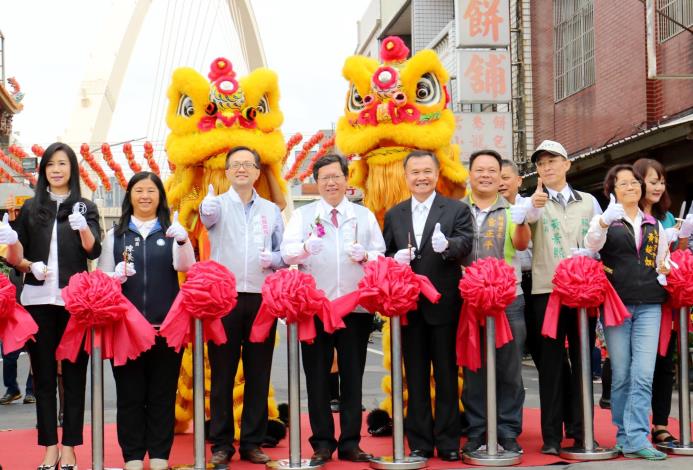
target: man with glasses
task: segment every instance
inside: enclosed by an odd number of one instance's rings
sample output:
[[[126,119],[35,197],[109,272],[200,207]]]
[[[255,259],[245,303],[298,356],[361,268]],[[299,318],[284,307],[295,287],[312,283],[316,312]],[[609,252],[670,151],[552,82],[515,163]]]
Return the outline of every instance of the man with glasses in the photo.
[[[474,236],[470,207],[459,201],[444,197],[436,192],[440,169],[439,161],[431,151],[413,150],[404,159],[405,178],[412,197],[393,207],[385,214],[384,233],[387,248],[386,254],[402,264],[409,264],[415,273],[427,276],[442,296],[436,305],[420,296],[417,310],[407,313],[407,326],[402,327],[402,352],[408,391],[408,402],[405,430],[412,456],[432,457],[435,448],[439,458],[448,461],[459,460],[460,424],[458,382],[458,369],[456,359],[456,334],[461,305],[458,285],[462,274],[461,261],[471,252]],[[435,383],[435,420],[431,403],[430,376],[432,366]]]
[[[348,168],[346,161],[342,156],[331,154],[320,158],[314,165],[313,176],[317,182],[320,199],[295,211],[288,223],[281,247],[282,256],[287,264],[296,264],[314,277],[318,288],[324,291],[328,299],[332,300],[356,290],[364,273],[363,264],[384,254],[385,244],[375,216],[369,209],[351,202],[346,198]],[[312,344],[301,343],[302,358],[306,381],[309,415],[312,433],[309,440],[314,452],[311,460],[318,465],[330,459],[336,447],[339,459],[358,462],[368,461],[372,456],[359,448],[362,416],[362,379],[365,367],[367,345],[373,318],[360,307],[355,311],[344,318],[345,327],[330,335],[325,332],[321,321],[315,317],[317,336]],[[334,423],[330,406],[330,385],[329,376],[336,348],[340,383],[340,437],[335,441]]]
[[[579,390],[580,383],[578,317],[576,310],[562,307],[558,323],[556,339],[540,336],[549,296],[553,289],[552,279],[556,268],[560,261],[570,256],[589,254],[584,248],[584,238],[593,215],[603,213],[596,199],[590,194],[574,190],[567,182],[566,176],[571,164],[564,147],[559,142],[544,140],[530,158],[536,166],[538,175],[537,189],[531,197],[532,205],[527,215],[532,231],[533,258],[532,263],[532,291],[536,324],[526,326],[540,337],[538,370],[543,444],[541,453],[559,455],[565,423],[565,436],[575,440],[574,446],[582,448],[583,424]],[[596,319],[590,317],[589,330],[590,351],[594,344]],[[569,345],[568,352],[570,364],[566,363],[565,342],[567,336]]]
[[[272,328],[268,338],[262,343],[249,342],[250,331],[262,301],[261,290],[266,276],[283,266],[279,249],[283,232],[283,223],[279,208],[273,203],[260,197],[253,187],[260,175],[260,158],[257,152],[247,147],[234,147],[226,155],[226,175],[232,187],[224,194],[215,197],[213,186],[209,184],[209,192],[200,205],[200,218],[208,231],[212,259],[227,267],[235,275],[238,294],[237,306],[222,320],[228,341],[224,345],[207,344],[211,371],[211,390],[210,397],[211,419],[209,433],[213,453],[211,461],[215,469],[226,469],[234,451],[233,387],[239,361],[242,355],[245,378],[244,404],[241,421],[240,458],[258,464],[263,464],[271,460],[260,448],[265,436],[268,417],[267,403],[276,324]]]

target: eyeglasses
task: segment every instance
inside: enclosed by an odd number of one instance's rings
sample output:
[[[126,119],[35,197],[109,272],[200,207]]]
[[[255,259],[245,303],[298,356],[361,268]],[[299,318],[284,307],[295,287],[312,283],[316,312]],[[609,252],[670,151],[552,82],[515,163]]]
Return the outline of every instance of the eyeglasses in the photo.
[[[333,182],[337,182],[341,180],[345,175],[341,174],[342,175],[333,175],[320,177],[319,176],[318,181],[325,183],[332,181]]]
[[[623,189],[627,187],[640,187],[641,185],[640,181],[636,180],[633,180],[629,181],[621,182],[615,185],[618,189]]]
[[[249,170],[253,168],[257,169],[258,167],[255,163],[251,162],[234,162],[229,165],[229,169],[236,170],[240,169],[242,166],[245,170]]]

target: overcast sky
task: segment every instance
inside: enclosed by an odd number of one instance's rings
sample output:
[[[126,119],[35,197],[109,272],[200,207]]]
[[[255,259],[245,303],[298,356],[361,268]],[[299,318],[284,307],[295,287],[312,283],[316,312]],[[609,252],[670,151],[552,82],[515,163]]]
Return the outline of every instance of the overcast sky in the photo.
[[[27,147],[36,142],[45,146],[64,133],[72,113],[78,102],[78,91],[85,74],[89,54],[108,18],[111,5],[110,0],[0,0],[0,27],[5,37],[6,76],[17,78],[25,95],[23,112],[16,116],[13,128],[20,133],[19,141]],[[357,24],[371,0],[253,0],[252,3],[269,67],[279,73],[281,98],[280,104],[285,116],[283,128],[286,138],[297,130],[307,136],[319,129],[331,127],[342,112],[347,86],[340,73],[344,61],[356,48]],[[170,71],[164,72],[163,67],[193,66],[205,76],[211,59],[221,56],[230,58],[238,72],[246,73],[225,0],[153,0],[132,56],[112,121],[108,139],[110,143],[145,137],[158,143],[164,139],[164,131],[155,129],[162,122],[166,103],[162,98],[170,80]]]

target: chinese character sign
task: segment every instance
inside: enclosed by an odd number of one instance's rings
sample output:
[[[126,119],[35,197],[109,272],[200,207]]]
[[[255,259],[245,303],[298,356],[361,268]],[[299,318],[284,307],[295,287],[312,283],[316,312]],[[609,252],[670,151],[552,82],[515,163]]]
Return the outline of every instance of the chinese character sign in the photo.
[[[480,51],[458,50],[458,66],[457,75],[458,97],[461,102],[507,102],[511,100],[511,81],[510,58],[508,51]]]
[[[509,0],[455,0],[456,32],[456,47],[489,47],[508,46],[510,41],[510,29]]]
[[[456,126],[452,142],[460,146],[460,157],[463,162],[468,162],[470,154],[476,150],[489,149],[496,150],[503,158],[512,159],[513,144],[512,139],[512,118],[510,112],[490,112],[486,113],[455,113]]]

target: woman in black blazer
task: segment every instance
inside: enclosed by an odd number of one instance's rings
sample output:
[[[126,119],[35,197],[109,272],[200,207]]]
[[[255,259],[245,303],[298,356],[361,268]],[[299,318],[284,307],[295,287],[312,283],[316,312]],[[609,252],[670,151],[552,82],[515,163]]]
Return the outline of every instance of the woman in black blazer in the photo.
[[[77,470],[74,446],[82,445],[86,378],[88,356],[82,350],[75,363],[63,360],[64,411],[61,453],[58,446],[56,396],[57,363],[55,353],[69,319],[60,291],[65,287],[73,274],[88,270],[87,259],[97,259],[101,251],[99,217],[95,204],[81,197],[77,156],[67,144],[57,142],[49,146],[41,159],[35,196],[24,203],[15,225],[19,239],[24,249],[24,258],[17,267],[26,273],[21,301],[39,326],[35,341],[29,342],[28,346],[34,375],[38,431],[38,444],[46,448],[44,458],[38,470]]]

